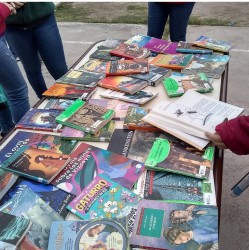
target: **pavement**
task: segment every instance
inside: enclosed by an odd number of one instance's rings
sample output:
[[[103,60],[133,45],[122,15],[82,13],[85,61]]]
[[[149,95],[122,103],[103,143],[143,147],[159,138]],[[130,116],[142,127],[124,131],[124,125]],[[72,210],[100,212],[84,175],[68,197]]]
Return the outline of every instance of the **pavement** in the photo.
[[[230,189],[241,177],[249,171],[248,164],[248,156],[239,156],[234,154],[229,151],[225,151],[224,167],[223,178],[220,234],[219,249],[224,250],[244,250],[249,249],[249,242],[247,238],[249,230],[249,208],[248,204],[249,196],[249,189],[244,192],[240,197],[234,198],[230,196]],[[248,99],[249,93],[249,42],[248,44],[249,31],[249,27],[200,26],[188,26],[187,41],[192,41],[201,35],[215,38],[220,40],[229,41],[235,44],[234,48],[230,52],[231,58],[229,65],[228,92],[227,102],[245,108],[244,114],[249,114],[249,103]],[[106,38],[127,39],[136,34],[146,34],[147,29],[146,25],[112,24],[65,23],[58,23],[59,29],[62,37],[67,63],[69,67],[86,51],[88,47],[98,41],[108,39]],[[55,83],[43,65],[43,72],[48,87]],[[34,105],[38,100],[30,87],[30,96],[31,104]]]

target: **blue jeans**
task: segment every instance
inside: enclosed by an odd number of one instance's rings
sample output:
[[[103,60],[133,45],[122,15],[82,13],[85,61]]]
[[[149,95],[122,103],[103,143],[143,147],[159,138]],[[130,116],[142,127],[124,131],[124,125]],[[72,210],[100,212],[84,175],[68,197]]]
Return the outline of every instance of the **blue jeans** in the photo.
[[[18,122],[22,117],[30,108],[28,97],[28,90],[27,85],[23,77],[15,59],[6,44],[3,36],[0,40],[0,83],[7,97],[8,101],[9,107],[8,106],[4,109],[0,111],[0,129],[4,134],[14,127],[14,124]]]
[[[190,2],[177,4],[171,3],[166,3],[148,2],[148,28],[147,35],[161,39],[162,38],[165,27],[168,18],[169,16],[169,20],[170,40],[173,42],[186,41],[186,34],[188,22],[194,6],[195,2]]]
[[[23,65],[28,79],[38,98],[42,98],[42,93],[47,89],[45,81],[42,74],[41,66],[41,62],[39,58],[38,53],[39,53],[46,67],[51,75],[55,80],[59,78],[63,75],[68,71],[65,58],[62,41],[55,18],[54,14],[51,14],[44,22],[31,28],[20,28],[8,26],[6,32],[6,37],[9,44],[14,50],[21,61]]]

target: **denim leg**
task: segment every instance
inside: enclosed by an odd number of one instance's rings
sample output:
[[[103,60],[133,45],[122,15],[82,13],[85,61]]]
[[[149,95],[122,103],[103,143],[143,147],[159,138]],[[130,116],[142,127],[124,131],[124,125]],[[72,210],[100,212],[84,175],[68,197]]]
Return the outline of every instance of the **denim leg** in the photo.
[[[165,27],[169,13],[169,9],[170,9],[168,6],[169,4],[153,2],[149,2],[148,5],[148,28],[147,35],[161,39],[163,35]]]
[[[193,9],[195,3],[193,2],[187,2],[189,3],[174,4],[170,4],[172,5],[170,11],[170,38],[172,42],[186,41],[186,36],[188,21]]]

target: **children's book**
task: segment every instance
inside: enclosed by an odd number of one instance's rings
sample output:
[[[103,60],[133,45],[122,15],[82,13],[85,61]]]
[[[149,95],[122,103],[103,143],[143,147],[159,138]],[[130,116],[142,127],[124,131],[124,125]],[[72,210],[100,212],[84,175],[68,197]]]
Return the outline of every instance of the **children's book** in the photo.
[[[176,52],[182,53],[193,54],[212,54],[213,52],[213,50],[209,49],[204,49],[197,46],[194,46],[192,43],[180,41],[178,44],[178,47],[176,48]]]
[[[151,200],[158,200],[177,203],[185,203],[201,205],[216,205],[216,198],[215,191],[213,173],[211,169],[210,174],[208,180],[200,180],[200,179],[173,173],[168,173],[160,171],[147,170],[146,174],[146,178],[143,192],[144,192],[143,198]]]
[[[5,250],[12,249],[16,249],[17,247],[20,243],[23,238],[24,238],[32,224],[32,222],[28,219],[21,217],[20,217],[6,213],[0,211],[0,219],[1,223],[0,230],[0,248]]]
[[[84,220],[90,220],[104,218],[109,218],[107,219],[116,218],[120,218],[125,217],[130,213],[131,208],[136,207],[138,202],[140,198],[134,193],[127,189],[123,187],[119,184],[101,175],[97,175],[83,190],[67,207],[71,212],[79,217]]]
[[[138,45],[134,44],[121,43],[115,48],[110,51],[111,56],[112,55],[121,57],[127,59],[145,58],[151,55],[150,50],[146,48],[140,47]]]
[[[177,72],[173,72],[171,76],[167,78],[164,79],[163,84],[166,91],[169,97],[174,97],[183,95],[188,89],[192,89],[198,92],[203,93],[211,92],[213,90],[212,81],[213,83],[213,78],[208,78],[204,73],[200,73],[192,75],[188,75],[181,73]]]
[[[123,101],[112,99],[95,99],[91,98],[88,102],[91,104],[99,105],[104,107],[108,109],[114,109],[115,113],[113,120],[124,120],[125,117],[129,106],[136,107],[138,106],[138,104],[132,103],[128,103]]]
[[[225,67],[231,57],[228,55],[222,55],[212,54],[213,55],[204,54],[202,55],[195,55],[192,61],[188,66],[181,70],[182,73],[186,74],[190,74],[205,73],[207,77],[219,79],[224,71]]]
[[[129,250],[129,243],[127,231],[127,225],[126,218],[118,219],[101,219],[92,221],[88,220],[74,221],[59,221],[53,222],[51,227],[49,241],[48,250],[76,250],[74,249],[83,250],[89,249],[118,250]]]
[[[55,81],[57,82],[55,83],[60,83],[73,84],[82,86],[87,87],[96,87],[99,80],[105,77],[105,74],[101,73],[90,72],[75,70],[76,69],[71,69],[64,75]]]
[[[108,76],[110,77],[106,77],[98,82],[98,85],[104,88],[120,91],[131,94],[133,94],[139,91],[148,86],[148,82],[144,80],[138,79],[133,78],[128,76]]]
[[[39,108],[50,109],[64,110],[71,105],[74,101],[75,100],[65,99],[48,98],[43,101],[43,102],[39,107]]]
[[[104,142],[109,142],[113,132],[115,128],[115,121],[110,120],[112,121],[109,122],[95,134],[94,135],[89,133],[84,132],[70,127],[65,126],[62,131],[61,136],[62,139],[67,140],[74,140],[85,141]]]
[[[106,69],[107,63],[108,62],[97,59],[91,59],[89,60],[84,64],[80,67],[79,68],[78,70],[89,71],[89,72],[104,73],[105,75]]]
[[[16,125],[16,128],[25,129],[30,129],[48,131],[61,132],[62,130],[62,125],[57,123],[55,119],[58,115],[60,115],[62,111],[61,110],[51,109],[40,109],[32,108],[26,113]]]
[[[124,129],[137,130],[152,131],[156,131],[161,130],[156,127],[142,120],[143,117],[148,114],[148,110],[142,107],[129,107],[127,111],[127,112],[126,116],[124,120],[123,127]]]
[[[179,70],[183,69],[188,66],[193,59],[193,55],[191,54],[180,54],[174,55],[166,54],[168,55],[161,54],[159,54],[151,60],[150,63],[155,65],[156,66],[163,67],[171,69]]]
[[[159,67],[152,65],[149,66],[150,69],[148,73],[141,74],[137,74],[129,75],[130,77],[137,78],[142,80],[146,80],[147,81],[149,86],[151,86],[155,87],[159,85],[159,84],[163,82],[163,79],[168,77],[171,75],[171,71],[172,70],[161,67]]]
[[[116,99],[137,104],[142,105],[146,103],[154,98],[159,94],[157,93],[155,93],[144,91],[143,90],[139,91],[134,94],[123,93],[123,92],[111,90],[107,89],[107,90],[101,93],[100,94],[101,97]]]
[[[196,40],[192,42],[192,44],[201,47],[211,49],[216,51],[225,52],[229,52],[229,51],[233,46],[233,44],[231,42],[223,41],[212,38],[211,38],[204,36],[200,36],[200,37],[196,39]]]
[[[73,200],[74,196],[52,185],[48,184],[44,184],[24,178],[18,177],[17,181],[15,183],[8,191],[5,195],[0,201],[0,206],[2,206],[8,202],[9,200],[15,196],[20,194],[24,189],[28,187],[29,188],[44,201],[56,212],[61,216],[64,218],[66,218],[69,212],[66,208],[67,205]]]
[[[137,74],[141,73],[145,73],[149,72],[149,66],[148,59],[135,59],[133,60],[127,60],[109,61],[107,62],[105,74],[108,76],[122,75]]]
[[[63,84],[57,83],[53,85],[47,90],[43,93],[43,96],[47,97],[51,97],[69,99],[78,99],[87,100],[93,95],[96,90],[96,88],[87,88],[82,86],[78,86],[70,84]]]
[[[17,216],[21,216],[29,219],[32,223],[31,227],[30,227],[26,236],[20,244],[20,249],[28,249],[43,250],[47,250],[50,231],[50,228],[53,221],[63,221],[63,218],[57,213],[28,187],[21,192],[10,200],[4,206],[0,207],[0,211],[13,215]]]
[[[118,56],[111,55],[110,52],[112,49],[113,48],[109,48],[104,46],[99,46],[89,57],[92,59],[97,59],[105,61],[119,60],[122,59]]]
[[[213,246],[214,249],[218,249],[218,209],[216,206],[194,205],[174,203],[169,203],[160,201],[146,200],[144,199],[139,202],[134,226],[130,240],[131,247],[147,249],[170,250],[190,250],[209,249]]]
[[[5,171],[1,169],[0,170],[0,202],[1,200],[12,186],[13,186],[17,179],[17,176],[10,172]]]
[[[88,133],[95,134],[102,128],[114,117],[115,113],[115,111],[98,105],[86,103],[86,102],[79,99],[78,99],[69,107],[58,116],[56,117],[56,121],[59,123],[75,129],[83,131]]]
[[[42,149],[39,149],[30,145],[25,145],[20,148],[10,157],[6,161],[1,164],[1,168],[6,170],[28,178],[33,179],[39,182],[46,183],[50,183],[53,178],[66,166],[70,159],[69,155],[61,154]]]
[[[102,174],[126,188],[131,189],[140,176],[144,170],[144,164],[135,160],[130,159],[121,155],[114,153],[108,150],[101,149],[82,142],[71,155],[71,161],[60,173],[52,182],[52,184],[65,191],[77,196],[92,180],[97,174]]]

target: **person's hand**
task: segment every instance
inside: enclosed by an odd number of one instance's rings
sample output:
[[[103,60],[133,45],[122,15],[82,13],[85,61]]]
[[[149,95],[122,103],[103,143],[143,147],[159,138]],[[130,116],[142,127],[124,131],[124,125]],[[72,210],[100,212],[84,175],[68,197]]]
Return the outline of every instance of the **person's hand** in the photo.
[[[18,9],[22,7],[23,5],[24,7],[24,2],[11,2],[15,4],[15,9]]]
[[[227,148],[225,144],[223,142],[219,134],[216,131],[214,134],[207,132],[205,134],[209,140],[210,139],[218,148],[222,149],[226,149]]]
[[[14,14],[16,14],[16,11],[14,3],[10,2],[6,3],[8,2],[5,2],[1,3],[8,7],[11,13],[11,15]]]

